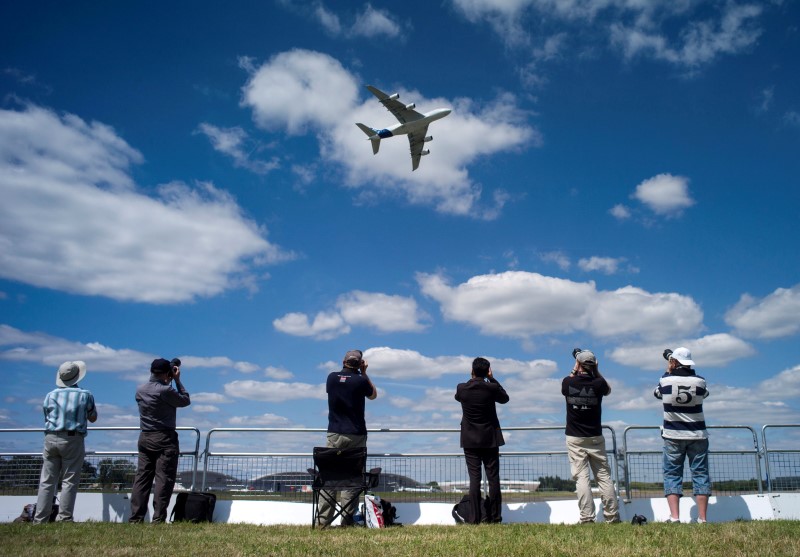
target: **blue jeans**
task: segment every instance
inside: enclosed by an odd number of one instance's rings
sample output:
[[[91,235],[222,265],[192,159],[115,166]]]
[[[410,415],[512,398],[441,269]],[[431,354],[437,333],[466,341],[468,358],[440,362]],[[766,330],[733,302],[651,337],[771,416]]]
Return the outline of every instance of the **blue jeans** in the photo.
[[[688,457],[692,478],[693,490],[694,495],[711,495],[708,455],[708,439],[686,440],[680,440],[664,438],[663,460],[664,476],[664,496],[676,494],[682,497],[682,490],[684,462]]]

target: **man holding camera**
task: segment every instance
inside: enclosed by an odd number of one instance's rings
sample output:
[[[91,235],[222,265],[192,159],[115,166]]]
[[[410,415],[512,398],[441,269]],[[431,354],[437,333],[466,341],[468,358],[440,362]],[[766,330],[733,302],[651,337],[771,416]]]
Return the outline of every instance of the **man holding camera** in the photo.
[[[596,356],[590,351],[577,348],[572,352],[575,363],[570,375],[562,380],[562,392],[566,400],[566,441],[572,477],[576,484],[581,523],[594,523],[596,515],[595,503],[590,485],[590,467],[599,488],[605,522],[613,523],[620,522],[618,503],[614,487],[601,424],[602,398],[610,394],[611,388],[599,371]]]
[[[333,448],[350,448],[367,447],[367,430],[365,420],[365,399],[373,400],[377,398],[377,390],[366,373],[368,366],[361,350],[351,350],[346,353],[343,359],[343,367],[341,371],[330,372],[326,382],[329,409],[326,447]],[[341,523],[346,526],[352,525],[353,517],[358,501],[359,490],[346,490],[342,492],[344,510]],[[320,497],[318,526],[325,527],[330,525],[334,509],[326,499],[336,497],[335,493],[326,490],[327,497]]]
[[[663,457],[664,479],[664,490],[671,515],[667,522],[680,523],[680,500],[682,492],[684,461],[688,459],[692,477],[693,490],[698,510],[697,523],[705,523],[711,487],[708,457],[709,444],[703,410],[703,401],[708,395],[705,379],[696,374],[690,350],[683,346],[674,350],[666,349],[662,355],[668,362],[667,370],[654,391],[654,396],[663,401],[663,416],[662,437],[664,441]]]
[[[489,361],[479,357],[473,361],[470,381],[458,384],[455,399],[461,403],[462,413],[460,444],[463,449],[470,482],[469,495],[471,516],[466,517],[469,523],[478,524],[483,521],[493,523],[501,522],[502,497],[500,488],[499,467],[499,447],[505,444],[496,409],[496,403],[503,404],[509,402],[509,396],[494,376]],[[482,518],[481,488],[482,466],[485,470],[489,489],[489,501],[486,518]]]
[[[138,466],[131,494],[131,515],[128,522],[139,523],[144,521],[151,492],[153,490],[153,523],[164,523],[167,519],[167,511],[176,479],[179,459],[179,441],[176,429],[176,409],[190,406],[190,397],[180,380],[180,360],[176,358],[170,361],[160,358],[152,361],[150,380],[137,388],[135,397],[139,407],[141,431],[138,442]],[[174,379],[175,389],[171,384]]]

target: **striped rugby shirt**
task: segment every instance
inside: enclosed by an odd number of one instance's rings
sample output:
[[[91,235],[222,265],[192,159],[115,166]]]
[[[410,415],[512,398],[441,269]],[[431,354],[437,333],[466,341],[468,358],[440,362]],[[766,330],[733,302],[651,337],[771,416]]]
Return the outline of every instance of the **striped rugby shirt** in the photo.
[[[684,440],[706,439],[708,435],[704,418],[703,407],[703,401],[708,395],[705,378],[695,374],[693,369],[686,367],[679,367],[672,372],[663,375],[654,391],[654,396],[663,401],[663,421],[662,436],[666,438]]]
[[[57,388],[46,395],[43,404],[46,432],[69,431],[75,431],[82,435],[87,435],[87,419],[98,415],[92,393],[87,390],[75,386],[65,388]]]

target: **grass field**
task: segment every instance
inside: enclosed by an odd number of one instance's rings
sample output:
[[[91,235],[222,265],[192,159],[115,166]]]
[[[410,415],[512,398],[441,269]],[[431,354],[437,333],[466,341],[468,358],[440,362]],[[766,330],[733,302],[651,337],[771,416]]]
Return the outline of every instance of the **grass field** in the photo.
[[[131,556],[218,556],[222,557],[254,555],[277,556],[357,556],[384,557],[407,556],[433,557],[496,556],[665,557],[747,557],[800,556],[800,521],[764,521],[697,525],[656,523],[640,527],[627,524],[560,525],[516,524],[470,526],[416,526],[371,530],[360,528],[312,530],[308,527],[205,524],[135,525],[104,523],[56,524],[0,524],[0,556],[62,556],[75,555],[104,557]]]

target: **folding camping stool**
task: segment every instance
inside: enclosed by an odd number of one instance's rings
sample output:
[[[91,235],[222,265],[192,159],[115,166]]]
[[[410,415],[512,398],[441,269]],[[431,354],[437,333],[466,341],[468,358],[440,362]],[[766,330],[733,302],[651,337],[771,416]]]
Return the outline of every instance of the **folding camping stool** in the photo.
[[[313,452],[314,467],[307,470],[312,477],[312,529],[318,525],[322,528],[329,526],[337,517],[341,517],[344,522],[353,519],[347,513],[350,504],[350,513],[355,510],[361,497],[369,490],[377,486],[381,468],[374,468],[366,473],[367,447],[345,448],[314,447]],[[320,523],[320,499],[334,510],[329,522]],[[337,491],[349,491],[354,498],[340,503],[337,499]]]

